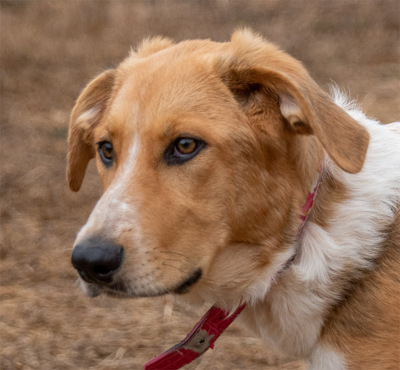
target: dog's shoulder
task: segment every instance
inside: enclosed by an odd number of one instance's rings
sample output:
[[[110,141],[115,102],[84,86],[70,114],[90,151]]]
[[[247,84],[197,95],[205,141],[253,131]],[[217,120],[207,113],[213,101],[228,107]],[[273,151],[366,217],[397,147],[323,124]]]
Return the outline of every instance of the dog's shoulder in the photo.
[[[382,243],[382,254],[374,263],[374,268],[363,273],[363,277],[355,281],[349,282],[346,292],[341,301],[329,314],[321,336],[322,341],[330,343],[333,347],[338,348],[345,355],[347,367],[354,369],[395,369],[400,362],[400,320],[400,290],[399,286],[400,280],[400,207],[398,207],[394,222],[388,227],[386,240]]]

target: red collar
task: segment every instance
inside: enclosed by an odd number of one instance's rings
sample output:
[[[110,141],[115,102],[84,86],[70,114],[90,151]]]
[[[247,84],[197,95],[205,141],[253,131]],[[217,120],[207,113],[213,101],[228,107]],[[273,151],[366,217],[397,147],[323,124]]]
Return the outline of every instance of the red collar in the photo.
[[[214,348],[214,343],[226,328],[232,323],[245,307],[246,303],[240,306],[232,313],[227,312],[214,305],[207,312],[182,341],[145,364],[145,370],[177,370],[196,359],[210,348]],[[302,208],[301,218],[302,222],[299,228],[298,235],[300,235],[303,229],[315,199],[321,180],[322,166],[312,185],[306,200]],[[284,271],[293,261],[293,256],[283,268]]]
[[[299,228],[298,232],[298,236],[300,235],[308,218],[308,216],[312,208],[321,182],[322,174],[322,165],[321,165],[318,173],[314,180],[307,197],[305,202],[301,209],[302,213],[300,216],[302,223]]]
[[[244,308],[246,304],[242,304],[232,315],[216,306],[212,306],[186,337],[183,341],[146,363],[144,370],[176,370],[191,362],[200,356],[210,348],[213,348],[215,342],[225,329],[231,324]]]

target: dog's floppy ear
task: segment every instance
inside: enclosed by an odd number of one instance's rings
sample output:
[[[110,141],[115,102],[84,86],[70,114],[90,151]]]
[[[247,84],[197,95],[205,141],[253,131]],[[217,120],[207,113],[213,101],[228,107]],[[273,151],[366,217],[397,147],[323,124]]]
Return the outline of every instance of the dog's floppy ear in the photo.
[[[242,107],[252,107],[251,111],[259,115],[264,109],[263,99],[272,98],[278,100],[280,112],[284,121],[293,133],[302,134],[314,134],[333,161],[344,170],[350,173],[358,173],[362,168],[368,147],[369,137],[367,130],[334,103],[330,97],[322,91],[299,62],[249,30],[245,29],[233,33],[229,51],[225,50],[223,55],[219,55],[215,61],[216,70]]]
[[[100,121],[107,106],[107,103],[111,95],[114,83],[114,70],[108,70],[101,74],[88,85],[83,91],[79,97],[72,112],[70,120],[68,140],[67,171],[67,177],[70,187],[74,192],[80,189],[88,163],[95,155],[93,147],[93,131]]]
[[[297,78],[283,72],[261,67],[242,67],[236,68],[232,67],[223,74],[223,79],[241,105],[249,104],[243,100],[250,99],[252,105],[259,103],[259,108],[262,109],[262,97],[271,96],[271,92],[278,98],[280,111],[285,122],[292,132],[305,135],[314,134],[330,157],[339,167],[350,173],[357,173],[362,169],[368,147],[369,137],[367,130],[334,103],[328,95],[324,93],[308,75],[303,74]]]

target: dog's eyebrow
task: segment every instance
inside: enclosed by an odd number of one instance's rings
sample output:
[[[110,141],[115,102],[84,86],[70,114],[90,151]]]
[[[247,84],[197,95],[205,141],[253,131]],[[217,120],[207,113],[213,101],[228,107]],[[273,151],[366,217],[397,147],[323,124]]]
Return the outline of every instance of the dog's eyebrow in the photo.
[[[198,131],[196,125],[192,124],[188,125],[188,123],[194,121],[193,115],[184,113],[179,115],[179,118],[172,114],[172,117],[167,117],[162,124],[162,131],[163,137],[178,136],[192,136],[197,137],[200,135],[194,133]]]
[[[99,129],[101,130],[96,137],[96,143],[103,141],[113,141],[111,140],[115,137],[111,128],[107,126],[105,126]]]
[[[170,136],[172,131],[172,129],[171,125],[167,125],[163,130],[163,136],[166,137]]]
[[[183,130],[179,129],[179,121],[171,120],[167,120],[163,128],[163,135],[165,138],[167,137],[179,135],[183,135],[182,131]]]

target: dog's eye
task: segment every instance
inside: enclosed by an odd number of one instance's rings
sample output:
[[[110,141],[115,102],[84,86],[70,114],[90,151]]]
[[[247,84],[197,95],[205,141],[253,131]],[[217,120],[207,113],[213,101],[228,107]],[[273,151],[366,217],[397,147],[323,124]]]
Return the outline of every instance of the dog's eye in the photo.
[[[198,142],[193,139],[189,138],[182,138],[177,142],[175,146],[176,154],[181,155],[187,155],[191,154],[196,150],[198,143]]]
[[[205,142],[197,139],[186,137],[179,137],[173,142],[171,144],[167,149],[164,156],[165,161],[170,165],[175,164],[181,164],[193,158],[206,146]]]
[[[114,152],[112,143],[107,141],[103,141],[98,143],[98,150],[100,158],[106,167],[107,167],[111,166],[114,158]]]

